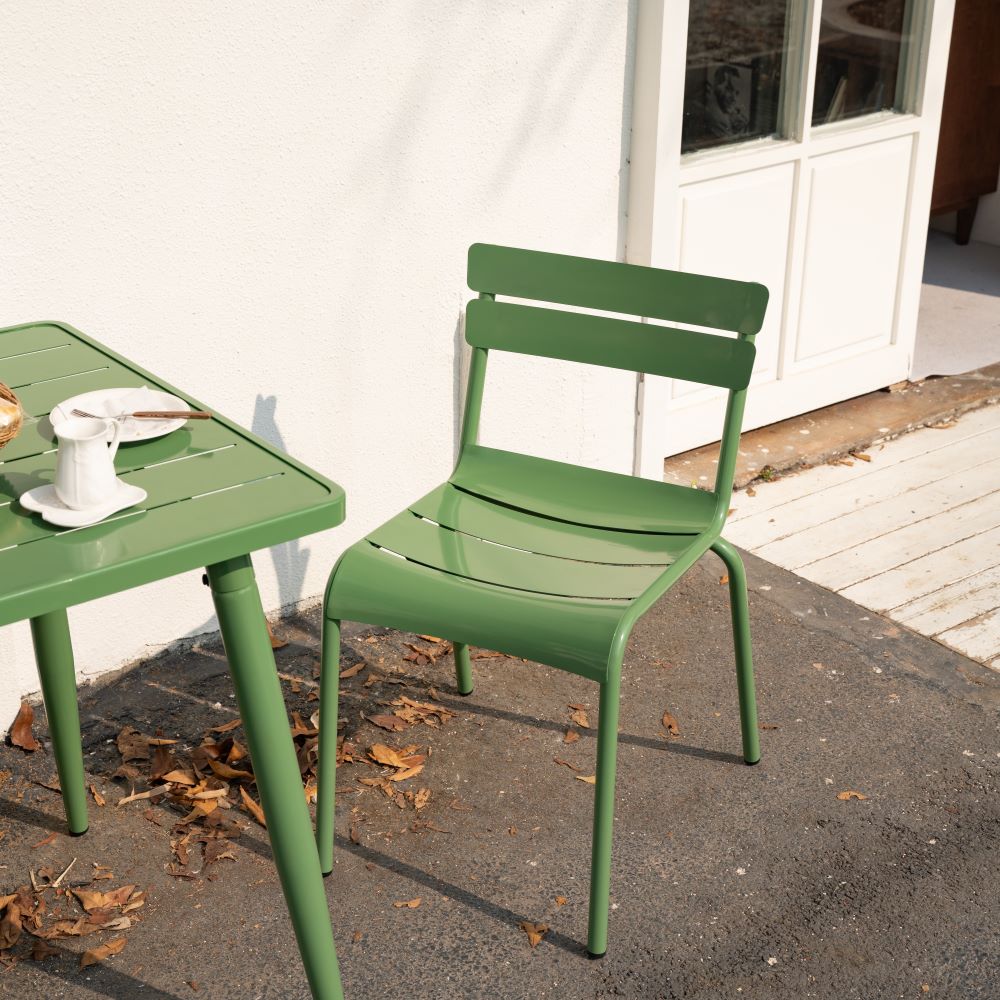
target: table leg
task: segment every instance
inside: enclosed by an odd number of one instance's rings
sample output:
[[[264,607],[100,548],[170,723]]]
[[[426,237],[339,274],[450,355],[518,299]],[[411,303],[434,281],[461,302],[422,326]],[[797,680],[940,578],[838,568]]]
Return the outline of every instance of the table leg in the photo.
[[[250,559],[245,555],[208,567],[208,574],[270,838],[275,861],[310,986],[315,1000],[344,1000],[329,913],[317,851],[288,720]]]
[[[69,830],[74,835],[81,835],[88,830],[88,820],[74,660],[67,614],[64,608],[31,619],[30,624],[37,665]]]

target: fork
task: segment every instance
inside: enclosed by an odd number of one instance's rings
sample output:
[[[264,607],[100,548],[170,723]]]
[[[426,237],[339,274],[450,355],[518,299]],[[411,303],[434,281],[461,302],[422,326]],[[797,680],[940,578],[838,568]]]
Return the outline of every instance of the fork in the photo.
[[[139,411],[128,414],[122,413],[115,419],[123,419],[127,418],[164,420],[169,419],[211,419],[212,415],[209,411]],[[114,419],[99,416],[75,407],[71,412],[73,416],[95,419]]]

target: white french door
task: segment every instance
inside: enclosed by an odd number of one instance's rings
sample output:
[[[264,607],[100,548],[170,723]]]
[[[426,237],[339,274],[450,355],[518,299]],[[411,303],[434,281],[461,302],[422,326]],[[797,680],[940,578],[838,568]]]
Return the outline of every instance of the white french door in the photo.
[[[743,426],[750,429],[906,379],[913,349],[929,206],[954,0],[755,0],[722,6],[705,0],[640,0],[630,183],[628,261],[761,282],[772,292],[766,322],[757,339],[758,357]],[[663,457],[719,439],[724,393],[680,381],[647,376],[640,384],[635,471],[650,478],[661,478]],[[728,23],[713,24],[713,12],[722,10]],[[753,19],[743,32],[739,17]]]

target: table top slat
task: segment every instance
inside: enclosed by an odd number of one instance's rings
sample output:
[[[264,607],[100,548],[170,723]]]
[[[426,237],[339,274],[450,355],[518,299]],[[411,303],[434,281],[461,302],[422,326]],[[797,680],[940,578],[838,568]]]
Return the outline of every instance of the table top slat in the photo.
[[[109,389],[123,387],[141,387],[145,382],[132,371],[116,362],[95,357],[95,369],[45,381],[37,381],[16,391],[25,412],[35,417],[45,416],[60,402],[74,396],[99,389]]]
[[[107,367],[108,359],[87,345],[78,342],[67,346],[24,354],[17,357],[0,360],[1,380],[16,391],[19,395],[35,383],[48,381],[95,370],[102,370]]]
[[[73,345],[78,342],[68,331],[56,325],[43,324],[16,328],[0,332],[0,380],[3,380],[2,373],[7,361],[29,354]]]

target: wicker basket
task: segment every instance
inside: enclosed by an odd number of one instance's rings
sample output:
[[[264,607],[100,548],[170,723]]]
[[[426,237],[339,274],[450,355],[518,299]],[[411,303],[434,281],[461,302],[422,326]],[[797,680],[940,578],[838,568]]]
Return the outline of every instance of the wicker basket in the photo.
[[[2,448],[10,441],[16,437],[22,426],[23,416],[19,401],[15,393],[6,385],[0,382],[0,399],[14,403],[17,407],[17,415],[12,423],[0,427],[0,448]]]

